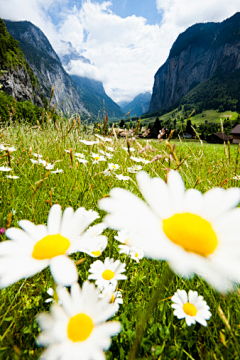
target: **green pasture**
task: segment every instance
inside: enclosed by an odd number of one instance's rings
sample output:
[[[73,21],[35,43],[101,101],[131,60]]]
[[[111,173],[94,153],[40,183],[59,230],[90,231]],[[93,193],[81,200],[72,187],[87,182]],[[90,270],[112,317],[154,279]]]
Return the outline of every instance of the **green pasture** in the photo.
[[[213,290],[210,286],[197,276],[189,280],[181,278],[169,272],[167,263],[144,258],[138,263],[119,253],[114,231],[107,229],[104,233],[108,238],[108,246],[101,256],[100,260],[110,257],[126,262],[128,280],[118,282],[118,289],[122,292],[123,304],[113,319],[121,322],[122,330],[118,336],[113,337],[111,347],[106,353],[107,360],[160,359],[196,359],[212,360],[240,359],[240,292],[237,286],[231,294],[223,295]],[[101,215],[96,224],[101,221],[105,213],[98,208],[98,201],[109,194],[110,190],[115,187],[122,187],[141,197],[136,180],[136,175],[128,172],[127,168],[135,164],[123,147],[128,145],[126,139],[112,138],[111,144],[101,142],[90,147],[79,142],[80,139],[95,139],[89,130],[81,125],[73,125],[70,120],[64,123],[47,122],[38,126],[21,123],[12,124],[8,126],[0,125],[0,144],[11,145],[17,149],[8,156],[4,151],[0,152],[0,166],[8,166],[12,168],[11,175],[19,176],[18,180],[6,178],[7,172],[0,172],[0,228],[18,227],[18,220],[27,219],[37,224],[46,224],[50,206],[58,202],[64,210],[68,205],[74,208],[83,207],[97,211]],[[128,141],[137,150],[132,154],[151,160],[158,154],[163,156],[160,160],[142,166],[152,177],[159,176],[164,180],[170,168],[180,171],[187,188],[194,188],[204,192],[215,187],[229,188],[240,184],[232,178],[239,174],[239,147],[235,146],[181,142],[172,142],[152,140],[150,143],[155,152],[147,151],[138,155],[137,151],[146,145],[146,140]],[[48,268],[33,277],[20,281],[9,287],[1,290],[0,315],[0,360],[38,359],[44,349],[36,346],[36,338],[40,331],[35,319],[40,312],[49,311],[50,304],[44,302],[49,296],[46,292],[53,284]],[[212,314],[207,327],[198,324],[188,327],[184,320],[178,320],[174,315],[171,306],[171,297],[178,289],[195,290],[202,296],[209,306]],[[131,176],[131,181],[120,181],[112,174],[106,176],[103,172],[107,167],[107,162],[92,163],[91,152],[97,153],[101,150],[106,151],[108,145],[114,147],[113,158],[107,161],[121,166],[116,173]],[[83,253],[71,255],[74,260],[86,259],[78,266],[80,286],[87,279],[91,263],[96,260]],[[47,162],[55,163],[55,168],[62,169],[63,173],[55,174],[40,165],[32,164],[31,159],[37,159],[31,154],[39,152]],[[228,114],[234,118],[236,113],[227,112],[222,114],[212,111],[206,111],[206,117],[202,118],[201,114],[193,117],[193,122],[216,121]],[[88,162],[85,166],[76,160],[75,152],[83,153]],[[138,349],[135,358],[132,351],[135,345]],[[6,235],[0,235],[1,242],[7,240]],[[157,301],[150,303],[155,294]],[[145,313],[146,321],[142,321]]]

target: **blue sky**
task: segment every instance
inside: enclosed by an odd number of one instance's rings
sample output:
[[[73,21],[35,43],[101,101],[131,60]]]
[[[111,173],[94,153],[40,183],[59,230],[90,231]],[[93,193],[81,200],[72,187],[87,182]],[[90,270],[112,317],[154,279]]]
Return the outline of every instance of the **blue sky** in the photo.
[[[131,101],[133,97],[143,92],[152,90],[155,74],[159,68],[166,60],[172,45],[179,34],[195,23],[204,22],[219,22],[231,16],[240,10],[240,0],[234,0],[132,0],[84,0],[80,1],[72,0],[0,0],[0,16],[4,19],[8,19],[16,21],[23,20],[28,20],[40,28],[48,38],[54,49],[59,55],[69,53],[72,49],[67,45],[70,41],[73,48],[86,58],[90,60],[92,64],[84,64],[80,61],[72,61],[66,70],[71,74],[89,77],[102,81],[107,94],[115,101]]]

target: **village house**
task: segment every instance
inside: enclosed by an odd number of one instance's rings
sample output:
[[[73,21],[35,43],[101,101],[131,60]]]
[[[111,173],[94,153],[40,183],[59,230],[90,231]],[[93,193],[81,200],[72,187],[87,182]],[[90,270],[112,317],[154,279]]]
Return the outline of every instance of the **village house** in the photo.
[[[208,136],[207,136],[206,140],[208,141],[206,142],[213,143],[222,143],[222,145],[224,141],[227,142],[229,141],[231,144],[233,140],[233,137],[231,137],[221,132],[217,132],[217,133],[212,134]]]
[[[231,130],[230,135],[232,135],[233,139],[233,143],[240,143],[240,124],[236,125],[232,131]]]

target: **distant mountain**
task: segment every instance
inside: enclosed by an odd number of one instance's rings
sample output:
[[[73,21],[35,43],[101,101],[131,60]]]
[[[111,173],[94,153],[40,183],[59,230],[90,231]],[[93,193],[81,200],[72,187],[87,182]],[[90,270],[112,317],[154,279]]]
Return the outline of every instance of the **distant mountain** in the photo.
[[[130,102],[126,104],[122,103],[121,109],[123,110],[124,114],[128,113],[131,109],[131,116],[133,117],[140,116],[147,112],[149,109],[150,102],[151,98],[151,94],[150,92],[146,92],[138,95]]]
[[[85,76],[71,75],[75,71],[72,71],[72,65],[76,64],[75,65],[75,69],[77,66],[77,72],[79,72],[81,68],[86,69],[83,72],[89,71],[96,72],[95,65],[91,63],[89,59],[87,59],[77,52],[70,42],[64,42],[66,54],[59,54],[62,63],[65,69],[70,75],[79,93],[84,105],[93,116],[102,118],[103,114],[103,107],[108,110],[108,116],[111,118],[119,118],[123,116],[123,113],[121,109],[105,92],[102,82]]]
[[[220,23],[204,23],[191,26],[186,31],[179,35],[172,47],[167,61],[161,66],[155,75],[153,90],[149,112],[154,112],[158,110],[165,110],[169,109],[176,104],[181,103],[181,98],[184,103],[191,101],[195,103],[200,102],[202,107],[210,106],[209,99],[213,105],[216,99],[216,107],[220,103],[226,101],[227,98],[236,103],[236,107],[240,108],[240,93],[239,80],[240,58],[240,14],[239,12],[230,18]],[[231,84],[231,78],[234,82],[233,87]]]
[[[47,99],[50,97],[52,85],[54,88],[54,96],[51,105],[56,104],[56,108],[66,113],[83,113],[91,115],[85,107],[75,86],[72,80],[63,68],[59,58],[53,49],[47,38],[39,28],[27,21],[14,22],[6,20],[5,21],[8,31],[18,41],[25,58],[32,69],[39,82],[40,89]]]

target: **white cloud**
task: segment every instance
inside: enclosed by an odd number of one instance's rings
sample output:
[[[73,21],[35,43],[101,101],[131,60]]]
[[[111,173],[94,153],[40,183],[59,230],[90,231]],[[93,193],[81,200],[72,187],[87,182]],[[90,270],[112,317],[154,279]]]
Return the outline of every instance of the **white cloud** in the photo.
[[[68,7],[69,0],[0,0],[0,12],[2,17],[14,20],[29,20],[39,27],[47,36],[56,51],[62,54],[64,50],[62,40],[69,42],[85,57],[96,65],[84,64],[80,61],[72,61],[69,65],[69,71],[73,74],[84,75],[93,78],[102,80],[107,94],[116,101],[125,100],[130,100],[140,92],[151,91],[154,80],[154,74],[167,58],[170,48],[180,32],[184,31],[188,27],[198,22],[221,21],[240,10],[240,0],[156,0],[156,6],[162,17],[161,24],[149,25],[143,17],[130,16],[123,19],[111,11],[111,1],[104,1],[100,4],[90,0],[83,0],[80,7]],[[58,22],[57,26],[54,26],[51,16],[55,11]]]
[[[82,77],[86,77],[92,79],[100,81],[104,81],[103,75],[101,73],[97,67],[92,64],[82,62],[81,60],[71,60],[68,64],[68,65],[64,67],[67,72],[72,75],[77,75]]]

